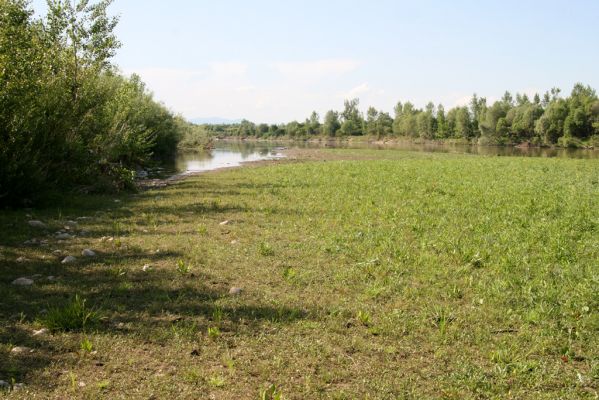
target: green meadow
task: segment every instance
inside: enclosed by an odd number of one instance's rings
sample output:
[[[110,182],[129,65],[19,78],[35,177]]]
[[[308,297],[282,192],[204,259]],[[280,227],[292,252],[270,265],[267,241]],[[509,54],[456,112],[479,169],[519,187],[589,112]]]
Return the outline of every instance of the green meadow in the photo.
[[[596,399],[599,391],[599,160],[493,157],[386,150],[315,149],[295,152],[288,160],[255,164],[188,177],[167,187],[118,196],[68,196],[47,208],[0,212],[0,378],[8,386],[0,395],[15,399],[78,398],[225,399]],[[35,280],[31,286],[18,286],[10,283],[23,276]],[[76,236],[65,240],[55,238],[60,229]],[[28,220],[41,220],[46,228],[29,227]],[[48,241],[36,246],[23,244],[33,238]],[[77,257],[74,263],[60,264],[67,254]],[[82,249],[94,250],[96,257],[82,257]]]

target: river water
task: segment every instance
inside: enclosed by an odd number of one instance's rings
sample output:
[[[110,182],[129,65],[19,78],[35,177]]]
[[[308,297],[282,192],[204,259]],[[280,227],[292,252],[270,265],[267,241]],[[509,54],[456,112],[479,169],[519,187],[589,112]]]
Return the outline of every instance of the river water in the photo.
[[[572,149],[524,148],[493,146],[481,146],[434,144],[418,144],[409,142],[390,144],[350,143],[326,142],[317,143],[309,142],[269,142],[247,141],[228,141],[220,140],[215,142],[215,149],[199,152],[186,152],[178,154],[175,167],[179,173],[193,173],[213,170],[222,168],[239,166],[244,162],[279,159],[285,156],[281,152],[286,148],[318,148],[329,147],[367,149],[391,149],[415,151],[475,154],[490,156],[556,157],[563,158],[599,158],[599,150]]]

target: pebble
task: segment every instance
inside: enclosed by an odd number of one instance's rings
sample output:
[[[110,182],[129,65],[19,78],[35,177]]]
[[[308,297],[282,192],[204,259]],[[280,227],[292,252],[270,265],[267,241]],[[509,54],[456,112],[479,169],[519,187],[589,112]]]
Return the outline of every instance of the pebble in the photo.
[[[23,390],[25,387],[24,383],[15,383],[12,388],[13,391]]]
[[[71,235],[67,233],[57,233],[56,236],[57,239],[60,240],[67,240],[72,238],[72,235]]]
[[[238,243],[238,241],[236,240],[232,240],[230,243],[234,245]]]
[[[47,279],[50,282],[54,282],[58,279],[54,276],[48,276]]]
[[[93,217],[85,216],[80,216],[82,217],[77,217],[76,220],[78,221],[82,221],[91,220],[92,218]]]
[[[222,222],[218,225],[225,226],[223,225],[228,225],[230,221],[228,220],[226,220]]]
[[[74,263],[77,259],[75,257],[71,256],[68,256],[64,258],[61,263],[63,264],[67,264]]]
[[[115,239],[112,237],[106,236],[102,236],[104,237],[101,237],[100,242],[104,242],[109,241],[107,242],[111,242]]]
[[[147,264],[145,264],[142,268],[142,270],[145,272],[147,272],[152,269],[151,265]]]
[[[76,228],[78,226],[78,222],[70,220],[65,222],[65,229]]]
[[[62,255],[62,251],[60,250],[55,250],[51,253],[56,256],[60,256]]]
[[[39,336],[47,334],[49,332],[48,329],[44,328],[38,330],[34,330],[32,335],[35,336]]]
[[[96,254],[93,250],[89,249],[84,249],[81,254],[85,257],[95,257],[96,255]]]
[[[42,228],[46,228],[46,225],[42,222],[38,220],[31,220],[27,223],[32,227],[44,229]]]
[[[27,347],[23,346],[18,346],[11,349],[11,354],[17,354],[28,353],[32,353],[33,351],[33,350]]]
[[[0,388],[7,389],[11,388],[10,387],[10,384],[7,382],[3,380],[0,380]]]
[[[23,277],[15,279],[12,283],[13,285],[22,286],[29,286],[33,284],[34,282],[32,279],[24,277]]]
[[[239,287],[231,287],[229,291],[229,294],[232,295],[240,295],[242,291],[243,290]]]
[[[16,260],[17,263],[23,263],[29,260],[26,259],[28,258],[26,258],[22,256],[20,258],[19,256]]]

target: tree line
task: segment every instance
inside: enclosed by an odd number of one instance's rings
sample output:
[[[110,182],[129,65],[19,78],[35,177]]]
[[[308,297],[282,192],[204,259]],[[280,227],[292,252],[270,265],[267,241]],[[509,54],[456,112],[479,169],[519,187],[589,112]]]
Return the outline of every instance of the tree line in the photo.
[[[252,136],[265,138],[286,136],[292,138],[303,138],[316,136],[337,137],[362,136],[366,135],[377,138],[390,137],[402,137],[428,139],[459,139],[472,143],[494,145],[518,144],[526,141],[532,145],[563,146],[599,146],[599,99],[594,89],[579,83],[575,85],[570,95],[564,98],[559,89],[554,88],[540,96],[536,94],[531,98],[525,94],[505,93],[501,100],[488,104],[487,99],[474,94],[467,106],[459,106],[446,111],[442,104],[436,106],[431,102],[422,109],[416,108],[411,102],[399,103],[395,106],[393,116],[369,106],[365,116],[359,109],[359,99],[345,100],[343,111],[327,111],[322,121],[315,111],[303,122],[294,121],[286,124],[256,124],[246,120],[234,125],[212,125],[207,127],[211,134],[244,137]]]
[[[172,157],[180,140],[197,135],[196,128],[171,112],[161,104],[153,100],[152,95],[138,76],[123,77],[111,61],[120,44],[113,31],[119,20],[108,15],[106,11],[112,0],[91,1],[87,0],[48,0],[48,13],[38,20],[26,0],[0,0],[0,205],[29,203],[48,191],[78,188],[87,191],[118,190],[132,185],[136,168]]]

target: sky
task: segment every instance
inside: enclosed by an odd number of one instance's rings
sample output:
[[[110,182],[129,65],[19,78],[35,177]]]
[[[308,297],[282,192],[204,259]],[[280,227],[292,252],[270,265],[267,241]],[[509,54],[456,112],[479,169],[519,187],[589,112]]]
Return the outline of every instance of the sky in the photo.
[[[446,108],[466,104],[474,92],[494,102],[506,91],[534,94],[557,86],[567,93],[577,81],[599,89],[599,0],[486,0],[357,1],[347,0],[294,1],[240,0],[115,0],[109,11],[121,18],[115,33],[123,44],[114,60],[124,74],[139,74],[156,98],[172,110],[189,119],[204,118],[248,119],[257,122],[275,123],[303,120],[314,110],[322,116],[329,109],[342,110],[344,99],[359,97],[362,111],[372,106],[390,113],[398,101],[411,101],[420,108],[430,101],[444,104]],[[39,14],[44,12],[45,0],[32,0],[32,6]]]

